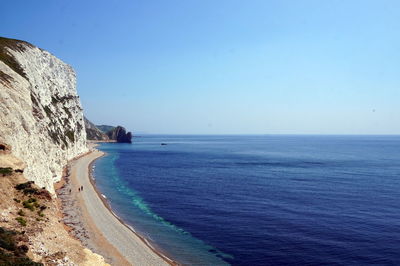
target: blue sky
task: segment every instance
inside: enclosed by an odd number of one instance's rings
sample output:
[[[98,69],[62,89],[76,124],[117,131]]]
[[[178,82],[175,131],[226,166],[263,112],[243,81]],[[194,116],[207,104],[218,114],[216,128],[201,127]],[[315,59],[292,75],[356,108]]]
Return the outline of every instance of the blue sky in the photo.
[[[112,1],[44,0],[36,1],[15,0],[2,3],[2,15],[0,19],[0,36],[26,40],[49,51],[74,67],[78,77],[78,89],[86,116],[94,122],[102,124],[122,124],[134,132],[196,134],[400,134],[400,1],[299,1],[172,0]]]

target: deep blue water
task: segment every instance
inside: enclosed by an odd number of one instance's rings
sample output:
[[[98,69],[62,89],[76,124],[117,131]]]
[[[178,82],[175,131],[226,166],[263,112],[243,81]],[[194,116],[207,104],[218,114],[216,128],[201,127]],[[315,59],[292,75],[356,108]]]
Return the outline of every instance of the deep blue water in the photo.
[[[145,136],[134,139],[134,144],[102,144],[99,148],[109,154],[96,162],[95,174],[98,187],[107,197],[116,213],[172,257],[182,263],[192,265],[222,265],[226,263],[236,265],[304,265],[363,265],[367,264],[400,265],[400,136]],[[162,142],[169,144],[161,146]]]

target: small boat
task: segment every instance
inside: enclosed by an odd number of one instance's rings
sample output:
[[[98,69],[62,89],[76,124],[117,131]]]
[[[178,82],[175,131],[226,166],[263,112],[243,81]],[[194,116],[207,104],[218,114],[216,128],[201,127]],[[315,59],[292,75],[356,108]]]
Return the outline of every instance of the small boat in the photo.
[[[161,145],[167,145],[167,143],[161,143]]]

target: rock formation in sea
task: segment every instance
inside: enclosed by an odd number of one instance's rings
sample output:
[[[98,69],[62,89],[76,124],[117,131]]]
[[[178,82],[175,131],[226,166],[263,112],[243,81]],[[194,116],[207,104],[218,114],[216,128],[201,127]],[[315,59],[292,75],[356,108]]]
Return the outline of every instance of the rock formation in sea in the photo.
[[[112,130],[108,132],[107,133],[107,134],[110,139],[115,140],[120,143],[131,143],[132,141],[132,133],[130,132],[126,132],[126,130],[125,128],[121,126],[117,126]]]
[[[54,194],[53,184],[61,178],[63,168],[69,160],[88,151],[86,143],[86,134],[81,104],[76,89],[76,78],[75,73],[71,66],[63,62],[48,52],[23,41],[4,38],[0,38],[0,144],[5,144],[11,147],[12,154],[22,160],[26,165],[24,172],[26,179],[34,181],[40,187],[44,187]]]

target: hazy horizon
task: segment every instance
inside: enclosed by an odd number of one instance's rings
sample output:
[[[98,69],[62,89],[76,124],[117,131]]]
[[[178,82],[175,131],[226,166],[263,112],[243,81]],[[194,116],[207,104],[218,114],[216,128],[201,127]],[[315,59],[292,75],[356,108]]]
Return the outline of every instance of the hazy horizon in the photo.
[[[363,136],[367,137],[370,136],[374,137],[378,136],[389,137],[391,136],[396,137],[400,136],[400,134],[333,134],[303,133],[287,133],[289,134],[281,133],[272,134],[268,133],[236,133],[238,134],[232,133],[217,133],[211,134],[207,133],[201,134],[191,133],[152,133],[140,132],[141,131],[134,133],[134,137],[149,136],[339,136],[337,137],[343,136],[343,137],[347,136],[351,137],[352,136]]]
[[[282,134],[307,135],[400,135],[400,69],[398,65],[400,61],[400,1],[207,1],[56,1],[46,0],[38,2],[18,0],[4,3],[0,31],[0,36],[25,40],[50,52],[73,67],[77,74],[77,86],[86,117],[96,124],[122,125],[135,134],[144,134],[269,135]]]

